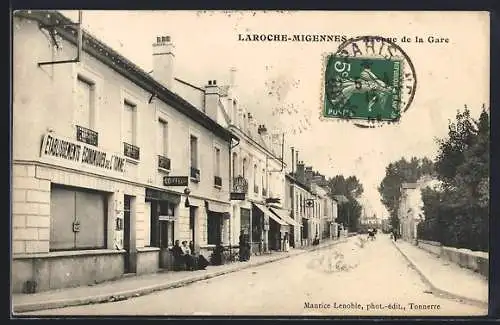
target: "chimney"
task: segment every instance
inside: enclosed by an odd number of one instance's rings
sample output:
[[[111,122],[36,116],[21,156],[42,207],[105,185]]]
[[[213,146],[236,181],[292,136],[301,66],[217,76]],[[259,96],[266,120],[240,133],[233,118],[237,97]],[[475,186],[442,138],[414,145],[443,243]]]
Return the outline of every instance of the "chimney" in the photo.
[[[233,66],[230,70],[229,84],[231,88],[237,87],[236,86],[236,75],[237,69],[234,67]]]
[[[153,77],[167,88],[172,90],[174,75],[173,71],[174,65],[174,46],[169,35],[165,35],[163,36],[157,36],[156,41],[153,45]]]
[[[305,183],[305,166],[303,161],[297,161],[297,165],[296,178],[299,182]]]
[[[294,147],[291,147],[291,173],[293,177],[295,170],[295,161],[294,157],[295,159]]]
[[[310,186],[313,178],[313,171],[311,166],[307,166],[309,167],[305,167],[305,184],[309,186]]]
[[[207,85],[205,87],[205,114],[209,116],[212,120],[217,121],[219,101],[220,97],[219,88],[216,80],[209,80]]]

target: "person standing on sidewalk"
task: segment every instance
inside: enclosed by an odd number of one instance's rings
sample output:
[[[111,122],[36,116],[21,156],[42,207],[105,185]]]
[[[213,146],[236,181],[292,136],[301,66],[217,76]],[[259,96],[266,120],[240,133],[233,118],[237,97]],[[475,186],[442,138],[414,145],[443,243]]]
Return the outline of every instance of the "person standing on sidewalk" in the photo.
[[[290,251],[289,250],[289,240],[288,236],[289,238],[288,232],[285,232],[283,240],[283,250],[286,252]]]

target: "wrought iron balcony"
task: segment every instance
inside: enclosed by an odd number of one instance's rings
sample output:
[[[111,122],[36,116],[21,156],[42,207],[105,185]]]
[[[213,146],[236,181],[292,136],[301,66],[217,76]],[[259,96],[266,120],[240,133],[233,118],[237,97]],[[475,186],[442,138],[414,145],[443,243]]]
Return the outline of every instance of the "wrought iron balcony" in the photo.
[[[190,170],[190,176],[193,181],[198,182],[200,181],[200,170],[194,167],[191,167]]]
[[[140,148],[134,145],[130,144],[124,142],[124,155],[127,157],[137,160],[139,160],[140,156]]]
[[[222,178],[219,176],[214,176],[214,185],[220,187],[222,187]]]
[[[77,133],[76,138],[77,136],[77,141],[83,142],[94,146],[98,146],[98,133],[90,129],[80,126],[76,126]]]
[[[158,167],[166,170],[170,170],[171,168],[171,160],[168,158],[164,156],[159,155],[158,158]]]

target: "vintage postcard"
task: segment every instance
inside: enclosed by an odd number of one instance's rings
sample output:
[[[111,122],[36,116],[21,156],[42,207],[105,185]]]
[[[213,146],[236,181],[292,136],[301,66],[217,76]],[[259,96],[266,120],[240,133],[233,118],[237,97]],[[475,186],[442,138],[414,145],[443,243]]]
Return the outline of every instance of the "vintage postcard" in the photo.
[[[12,13],[13,87],[13,129],[11,273],[12,311],[14,316],[123,316],[127,315],[186,316],[485,316],[488,310],[489,230],[489,87],[490,17],[488,12],[294,11],[168,11],[19,10]]]

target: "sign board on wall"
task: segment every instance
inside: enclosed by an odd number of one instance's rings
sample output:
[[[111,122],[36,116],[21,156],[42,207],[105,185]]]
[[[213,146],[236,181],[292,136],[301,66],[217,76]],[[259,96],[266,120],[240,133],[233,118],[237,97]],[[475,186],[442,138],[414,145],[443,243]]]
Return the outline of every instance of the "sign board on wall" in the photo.
[[[175,221],[178,219],[175,216],[171,215],[161,215],[157,218],[161,221]]]
[[[163,179],[163,185],[166,186],[186,186],[186,188],[189,184],[189,181],[188,176],[165,176]]]
[[[115,172],[124,175],[125,169],[125,158],[123,155],[106,151],[85,143],[74,140],[61,137],[52,133],[47,133],[43,138],[41,150],[41,158],[57,162],[61,165],[66,167],[79,169],[86,168],[90,168],[102,172]]]
[[[230,192],[230,200],[245,200],[246,195],[244,194],[246,193],[236,193],[232,192],[231,194]]]

